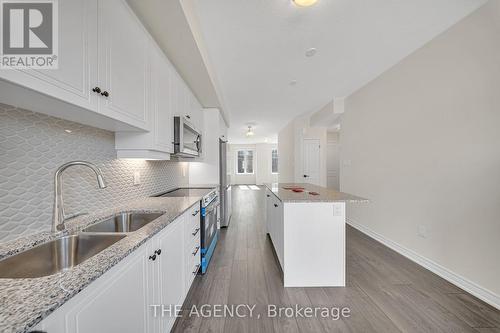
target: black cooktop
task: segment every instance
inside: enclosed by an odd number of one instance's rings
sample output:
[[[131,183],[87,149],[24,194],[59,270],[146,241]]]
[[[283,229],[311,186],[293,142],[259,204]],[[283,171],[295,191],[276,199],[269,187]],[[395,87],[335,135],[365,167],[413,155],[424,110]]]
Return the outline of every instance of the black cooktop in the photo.
[[[206,195],[212,191],[214,189],[208,188],[181,188],[174,190],[158,195],[160,197],[177,197],[196,196],[200,196],[202,197]]]

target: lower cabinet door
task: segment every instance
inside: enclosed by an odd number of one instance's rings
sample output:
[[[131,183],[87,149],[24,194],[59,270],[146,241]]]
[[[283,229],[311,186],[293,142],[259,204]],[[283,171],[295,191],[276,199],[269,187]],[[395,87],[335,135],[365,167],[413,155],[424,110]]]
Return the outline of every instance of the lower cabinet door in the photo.
[[[149,263],[146,248],[139,251],[122,269],[114,274],[114,276],[109,276],[105,285],[103,285],[91,295],[83,302],[81,307],[76,307],[69,316],[72,320],[69,324],[69,332],[89,333],[104,332],[110,333],[113,332],[121,333],[128,332],[132,333],[141,332],[151,332],[149,325],[149,317],[148,291],[150,280],[147,273]]]
[[[65,333],[69,332],[88,333],[122,333],[153,332],[148,293],[150,286],[155,276],[149,275],[151,262],[148,260],[149,244],[145,244],[95,281],[36,326],[36,330],[52,333]]]
[[[160,233],[157,242],[158,246],[161,251],[159,258],[159,284],[158,291],[160,296],[163,313],[161,319],[161,332],[169,332],[175,321],[176,310],[180,308],[184,300],[185,293],[184,276],[184,270],[181,268],[184,267],[184,245],[183,241],[184,237],[184,217],[179,218],[161,234]]]

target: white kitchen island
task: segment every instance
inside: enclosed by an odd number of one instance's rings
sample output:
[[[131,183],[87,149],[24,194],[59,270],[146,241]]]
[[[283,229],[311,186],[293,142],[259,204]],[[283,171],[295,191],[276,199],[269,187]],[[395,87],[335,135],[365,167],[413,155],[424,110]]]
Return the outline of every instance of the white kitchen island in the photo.
[[[345,271],[346,263],[345,240],[346,202],[367,202],[367,199],[309,184],[283,183],[266,184],[266,213],[267,231],[274,247],[277,258],[283,272],[284,287],[322,287],[345,286]]]

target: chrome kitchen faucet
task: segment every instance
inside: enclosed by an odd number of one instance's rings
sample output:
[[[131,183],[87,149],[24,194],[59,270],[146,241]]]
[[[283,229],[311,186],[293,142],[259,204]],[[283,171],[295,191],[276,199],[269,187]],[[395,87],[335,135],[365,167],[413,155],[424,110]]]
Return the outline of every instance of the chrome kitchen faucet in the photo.
[[[78,213],[67,216],[64,211],[64,207],[62,191],[62,175],[64,171],[68,168],[72,166],[85,166],[93,170],[97,176],[97,180],[99,188],[102,189],[107,188],[103,178],[101,170],[95,165],[89,162],[83,161],[71,161],[60,166],[55,173],[54,182],[54,195],[53,220],[52,231],[57,232],[65,230],[65,222],[70,219],[87,213]]]

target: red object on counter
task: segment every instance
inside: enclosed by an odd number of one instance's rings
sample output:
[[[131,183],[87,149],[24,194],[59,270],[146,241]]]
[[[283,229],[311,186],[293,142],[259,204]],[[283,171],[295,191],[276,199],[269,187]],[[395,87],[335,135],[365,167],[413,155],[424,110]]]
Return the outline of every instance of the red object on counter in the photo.
[[[296,188],[291,190],[294,192],[299,193],[304,192],[304,190],[300,188]]]
[[[310,195],[319,195],[319,193],[315,192],[309,192]]]

